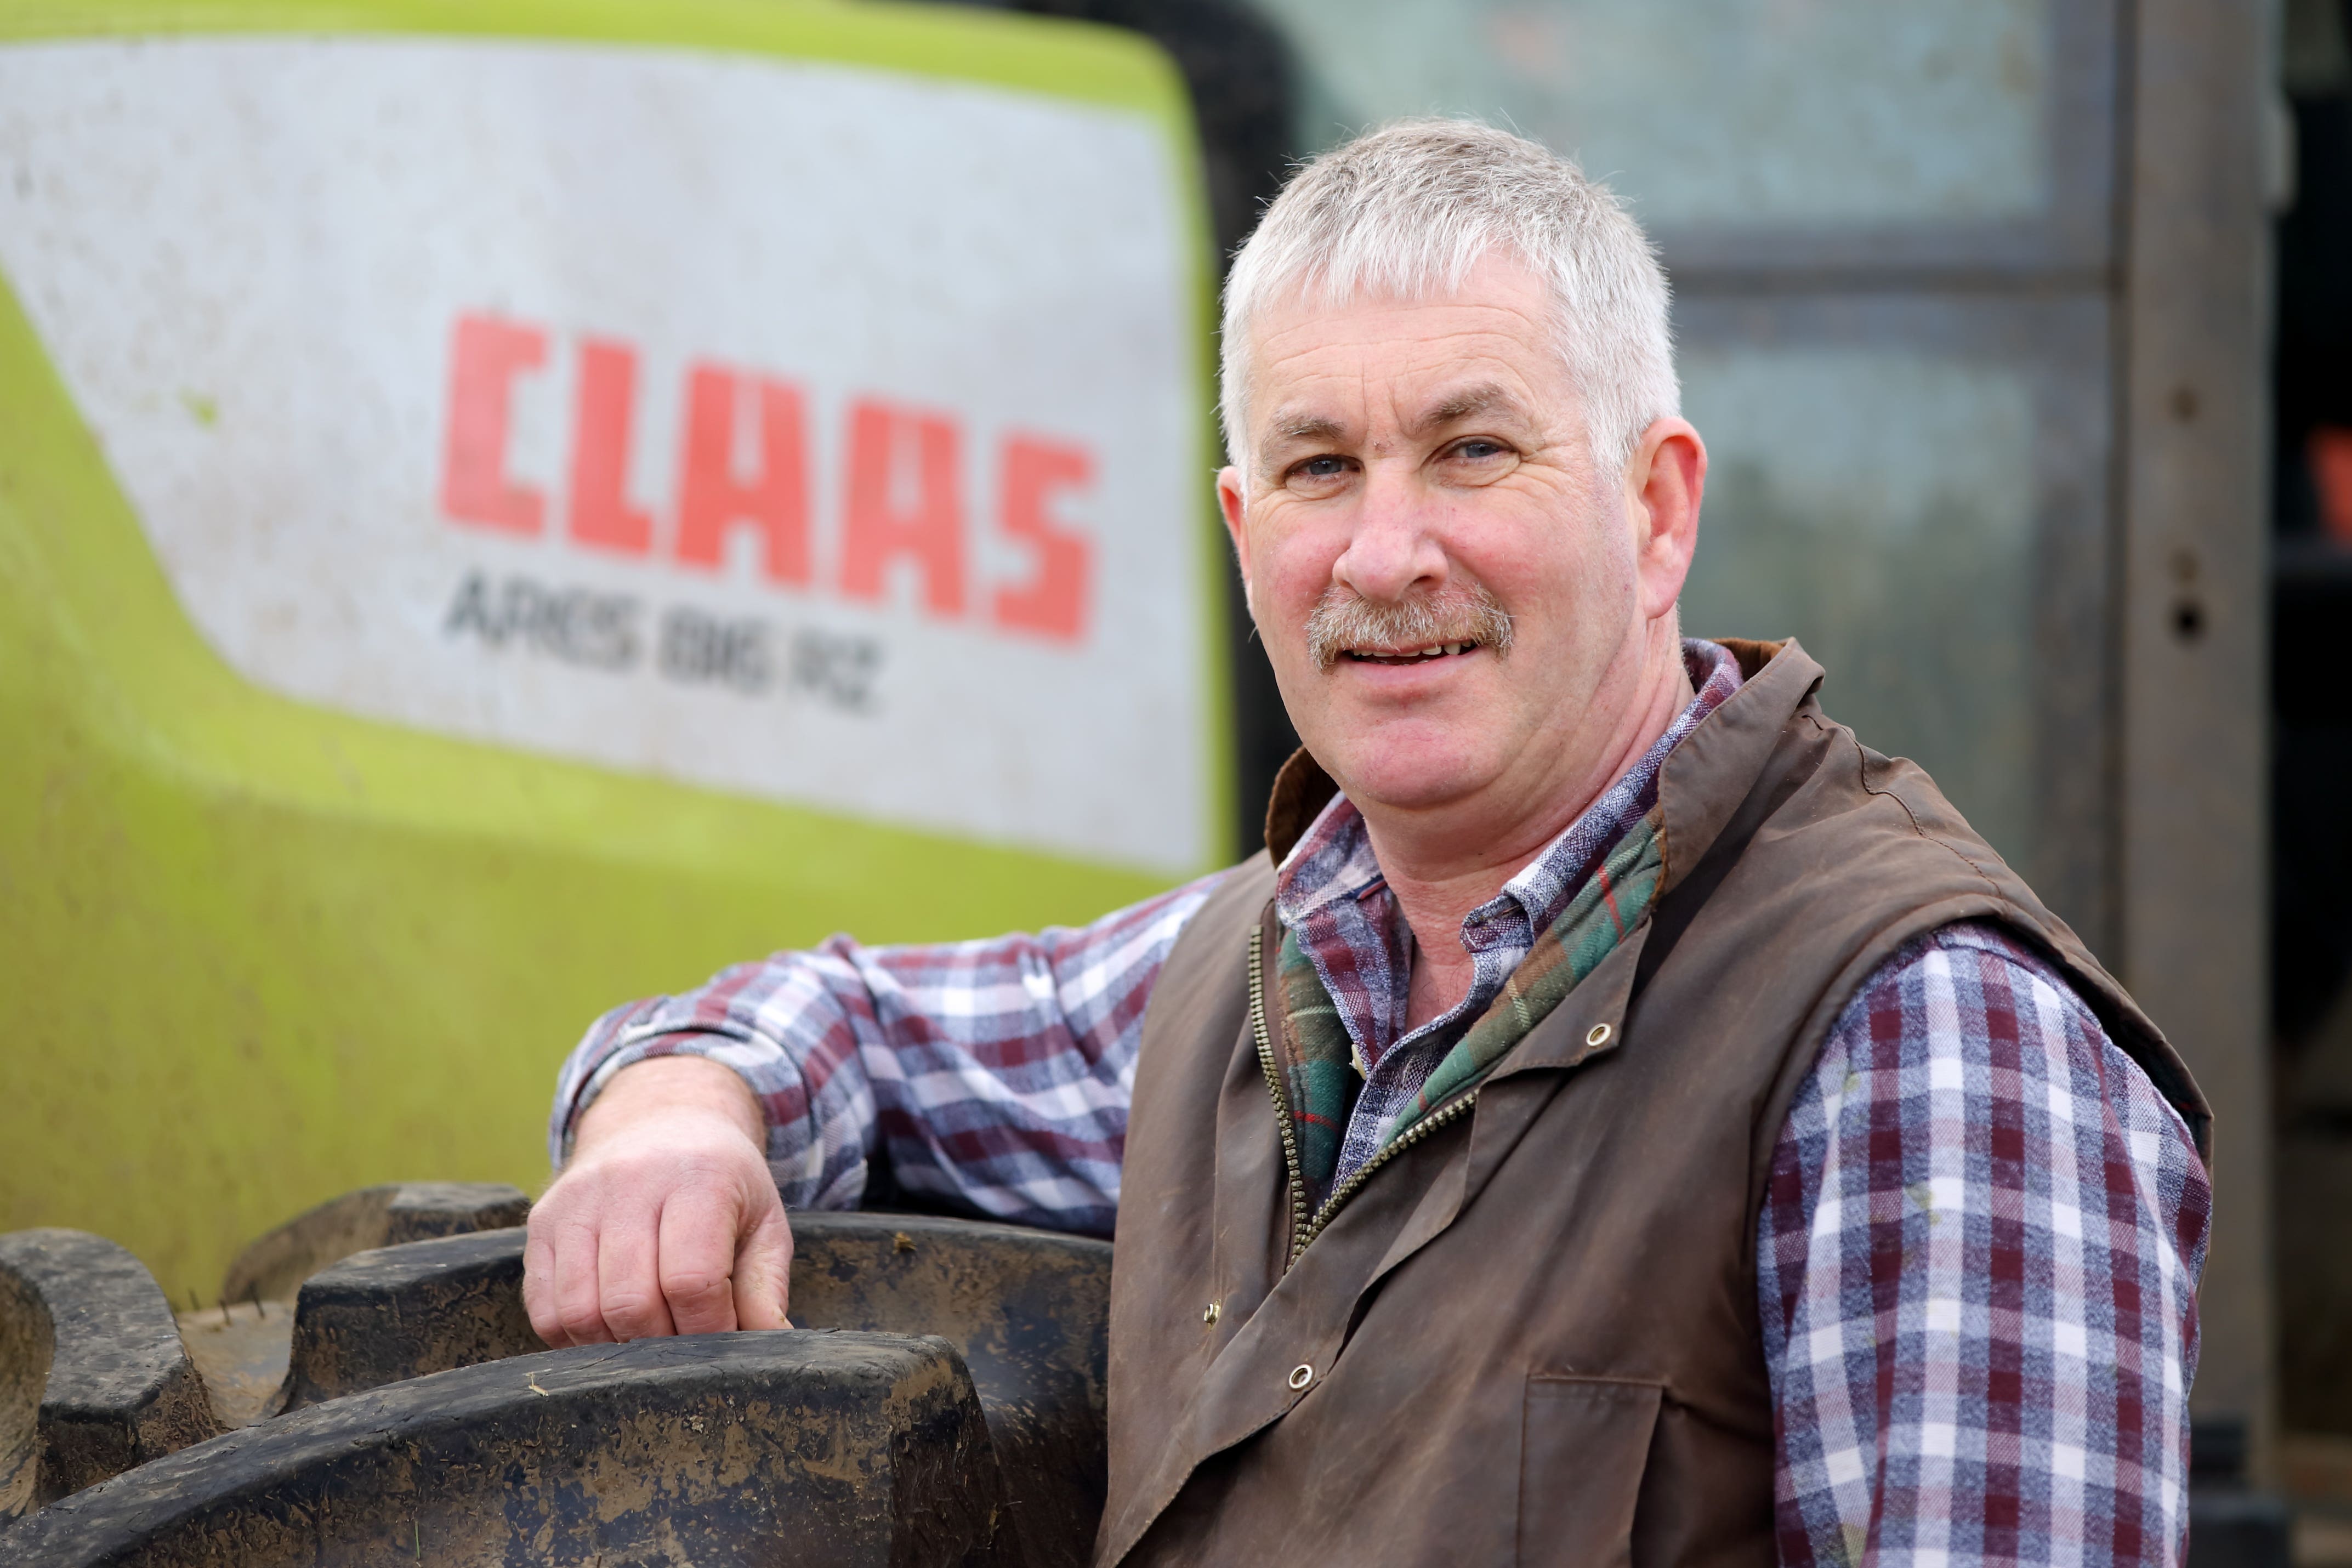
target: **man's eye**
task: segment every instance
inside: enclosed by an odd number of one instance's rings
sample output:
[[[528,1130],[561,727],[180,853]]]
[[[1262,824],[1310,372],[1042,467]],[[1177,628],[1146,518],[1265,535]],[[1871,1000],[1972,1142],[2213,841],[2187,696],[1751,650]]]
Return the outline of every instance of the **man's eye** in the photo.
[[[1456,455],[1474,461],[1482,460],[1505,454],[1508,449],[1500,442],[1480,438],[1475,438],[1461,444],[1456,449]]]
[[[1319,479],[1338,477],[1346,471],[1346,460],[1333,456],[1323,456],[1306,460],[1294,471],[1301,478]]]

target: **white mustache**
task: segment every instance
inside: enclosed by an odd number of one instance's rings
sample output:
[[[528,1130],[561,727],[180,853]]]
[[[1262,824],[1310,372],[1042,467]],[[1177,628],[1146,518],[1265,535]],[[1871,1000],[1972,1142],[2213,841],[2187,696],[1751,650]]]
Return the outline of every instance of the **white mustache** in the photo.
[[[1487,590],[1478,585],[1412,591],[1396,601],[1371,601],[1336,584],[1327,590],[1305,626],[1309,650],[1318,670],[1328,670],[1344,653],[1361,648],[1409,648],[1452,643],[1474,643],[1489,648],[1498,657],[1507,654],[1513,637],[1512,618]]]

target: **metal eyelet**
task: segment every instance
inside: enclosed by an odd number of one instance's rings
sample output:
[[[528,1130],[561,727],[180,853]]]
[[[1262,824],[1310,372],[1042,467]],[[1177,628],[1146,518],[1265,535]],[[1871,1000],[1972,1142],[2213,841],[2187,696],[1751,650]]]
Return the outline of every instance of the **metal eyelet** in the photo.
[[[1292,1370],[1287,1378],[1287,1386],[1294,1391],[1303,1390],[1313,1381],[1314,1370],[1310,1364],[1302,1363]]]
[[[1606,1043],[1612,1033],[1612,1027],[1607,1022],[1594,1025],[1585,1037],[1585,1042],[1588,1047],[1596,1048]]]

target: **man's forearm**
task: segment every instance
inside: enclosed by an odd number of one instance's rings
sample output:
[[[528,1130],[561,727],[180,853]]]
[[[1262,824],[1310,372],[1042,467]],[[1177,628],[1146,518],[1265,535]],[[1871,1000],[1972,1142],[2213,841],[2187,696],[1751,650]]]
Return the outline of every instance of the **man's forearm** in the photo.
[[[596,1022],[562,1068],[550,1126],[551,1159],[566,1164],[604,1096],[651,1062],[692,1055],[740,1075],[761,1120],[759,1136],[782,1200],[793,1208],[855,1207],[866,1188],[869,1160],[885,1150],[904,1185],[997,1216],[1047,1227],[1108,1235],[1115,1213],[1118,1158],[1144,998],[1183,924],[1213,884],[1206,879],[1076,928],[947,945],[866,948],[845,938],[727,970],[696,991],[621,1006]]]

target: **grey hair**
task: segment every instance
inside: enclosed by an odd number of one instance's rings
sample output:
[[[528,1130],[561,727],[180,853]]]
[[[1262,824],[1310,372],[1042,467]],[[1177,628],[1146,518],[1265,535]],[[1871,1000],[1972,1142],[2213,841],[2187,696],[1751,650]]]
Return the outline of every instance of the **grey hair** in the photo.
[[[1577,165],[1530,141],[1473,121],[1433,118],[1394,121],[1325,153],[1299,167],[1236,255],[1223,290],[1220,418],[1230,459],[1247,466],[1246,391],[1254,319],[1280,302],[1330,306],[1369,296],[1416,300],[1454,294],[1478,262],[1497,251],[1515,256],[1549,283],[1559,346],[1577,389],[1595,463],[1605,479],[1620,476],[1650,424],[1681,411],[1670,333],[1668,285],[1651,242],[1612,193],[1586,178]]]

